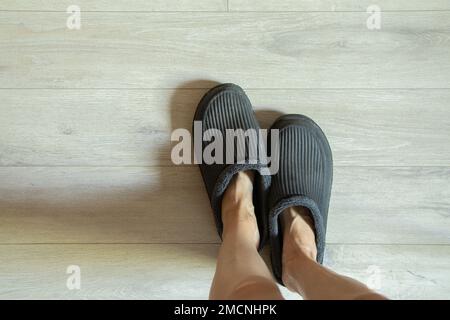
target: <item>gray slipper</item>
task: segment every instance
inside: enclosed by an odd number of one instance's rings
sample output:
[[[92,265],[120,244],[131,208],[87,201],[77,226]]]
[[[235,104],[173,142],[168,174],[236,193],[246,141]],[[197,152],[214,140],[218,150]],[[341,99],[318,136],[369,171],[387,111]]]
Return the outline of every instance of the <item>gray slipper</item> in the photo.
[[[252,156],[249,151],[251,147],[256,148],[260,151],[261,146],[258,135],[258,141],[252,143],[249,138],[245,140],[245,148],[240,157],[237,149],[228,150],[223,142],[223,159],[228,153],[234,159],[231,163],[225,159],[220,163],[207,164],[203,161],[199,166],[213,211],[216,225],[219,236],[222,237],[223,227],[221,216],[221,204],[224,193],[233,176],[240,171],[251,170],[255,171],[253,200],[260,234],[260,241],[259,248],[261,249],[265,243],[267,232],[266,196],[270,183],[270,176],[260,174],[264,166],[260,160],[260,154],[266,155],[266,152],[259,152],[257,157]],[[239,86],[232,84],[223,84],[211,89],[201,100],[198,106],[193,121],[198,121],[202,124],[201,132],[202,136],[208,136],[208,130],[212,129],[219,131],[225,143],[226,129],[241,129],[245,131],[249,129],[259,130],[260,128],[249,100],[245,93]],[[203,157],[203,153],[209,142],[203,141],[200,150],[195,150],[197,158]]]
[[[282,116],[276,120],[270,129],[279,129],[279,171],[272,179],[272,183],[269,193],[269,233],[271,248],[272,269],[277,280],[282,284],[282,261],[283,233],[280,222],[280,215],[287,208],[293,206],[303,206],[309,210],[314,222],[317,251],[317,261],[322,264],[324,253],[328,210],[331,191],[333,170],[331,149],[325,135],[317,124],[306,116],[292,114]]]

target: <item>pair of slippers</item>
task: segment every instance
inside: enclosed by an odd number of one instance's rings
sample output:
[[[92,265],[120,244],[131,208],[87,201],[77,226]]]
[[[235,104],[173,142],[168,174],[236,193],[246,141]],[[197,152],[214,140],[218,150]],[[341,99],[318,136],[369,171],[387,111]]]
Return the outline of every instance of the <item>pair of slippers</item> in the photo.
[[[268,150],[273,156],[278,150],[278,155],[274,161],[278,161],[278,172],[272,175],[267,174],[267,164],[262,157],[268,153],[262,150],[265,144],[261,143],[261,136],[258,135],[256,145],[250,145],[254,139],[245,139],[245,150],[239,153],[234,146],[228,151],[224,142],[222,153],[235,161],[219,161],[223,163],[202,162],[199,165],[213,211],[218,233],[222,237],[223,226],[221,216],[221,206],[222,198],[233,176],[240,171],[254,170],[255,174],[253,199],[260,235],[260,250],[270,238],[272,270],[277,281],[282,284],[282,259],[283,233],[280,222],[280,214],[290,206],[302,206],[308,208],[313,220],[317,250],[317,262],[322,263],[324,254],[326,226],[332,181],[332,154],[328,141],[319,126],[306,116],[292,114],[279,117],[270,128],[278,129],[277,150]],[[220,132],[225,141],[227,129],[246,131],[252,129],[259,132],[260,127],[249,99],[241,87],[233,84],[223,84],[209,90],[201,100],[195,113],[194,121],[201,124],[202,143],[201,150],[194,150],[197,157],[202,157],[205,149],[212,139],[210,132]],[[257,147],[259,152],[256,158],[249,151],[253,147]]]

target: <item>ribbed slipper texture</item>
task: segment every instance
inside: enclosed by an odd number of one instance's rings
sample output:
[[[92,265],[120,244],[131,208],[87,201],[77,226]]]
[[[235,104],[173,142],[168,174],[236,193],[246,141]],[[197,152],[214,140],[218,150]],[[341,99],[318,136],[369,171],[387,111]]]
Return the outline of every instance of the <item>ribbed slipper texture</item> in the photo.
[[[239,87],[228,85],[223,91],[214,96],[208,104],[203,117],[203,133],[209,129],[217,129],[223,134],[224,143],[223,160],[224,164],[220,164],[209,166],[201,165],[202,170],[209,170],[208,175],[212,175],[216,178],[207,179],[207,188],[210,196],[220,173],[224,170],[227,165],[225,164],[227,153],[233,152],[234,163],[238,162],[236,158],[238,151],[244,153],[247,160],[248,154],[248,143],[245,151],[238,143],[235,143],[235,150],[229,150],[225,148],[226,129],[241,129],[245,131],[252,128],[259,129],[259,125],[255,117],[250,101],[244,93]],[[203,144],[203,149],[210,143],[206,141]]]
[[[327,139],[319,127],[309,118],[298,115],[287,115],[279,118],[272,128],[279,129],[280,147],[280,166],[278,174],[273,177],[270,192],[270,207],[269,220],[272,249],[272,264],[277,279],[281,282],[281,274],[282,232],[279,225],[279,214],[291,206],[303,206],[309,209],[315,224],[315,230],[318,253],[317,261],[321,263],[323,259],[328,210],[332,183],[332,155]]]
[[[235,129],[240,128],[246,130],[252,128],[259,128],[259,125],[254,115],[250,101],[245,95],[236,89],[234,90],[226,90],[214,97],[210,102],[204,118],[204,123],[205,129],[215,128],[224,132],[227,129]]]
[[[327,188],[332,184],[328,182],[330,176],[328,159],[324,159],[325,150],[323,144],[317,142],[317,139],[312,132],[303,127],[288,127],[283,130],[280,137],[280,169],[278,175],[272,180],[271,192],[279,197],[283,197],[299,195],[306,195],[317,203],[320,209],[326,211],[328,207],[327,202],[329,199],[325,193],[329,192]],[[326,188],[323,187],[326,182],[327,184]]]
[[[214,214],[217,229],[220,236],[222,236],[223,225],[221,218],[221,203],[223,195],[234,174],[240,171],[249,170],[254,170],[258,172],[261,170],[261,165],[258,160],[256,163],[249,163],[249,139],[246,139],[245,145],[239,145],[235,139],[235,150],[226,150],[226,129],[241,129],[245,131],[252,128],[257,133],[260,128],[249,99],[241,88],[232,84],[224,84],[210,90],[201,101],[198,107],[194,120],[202,121],[203,133],[209,129],[215,129],[221,132],[224,144],[223,157],[223,164],[200,164],[200,168],[205,184]],[[267,232],[267,216],[266,212],[265,199],[270,183],[270,176],[261,176],[256,173],[254,184],[254,205],[260,231],[260,249],[264,244]],[[227,152],[232,154],[233,164],[226,164],[226,156]],[[204,141],[202,151],[211,142],[209,141]],[[237,154],[242,154],[244,159],[237,159]],[[243,164],[238,164],[236,160],[245,160]],[[254,149],[258,147],[258,141],[255,141]]]

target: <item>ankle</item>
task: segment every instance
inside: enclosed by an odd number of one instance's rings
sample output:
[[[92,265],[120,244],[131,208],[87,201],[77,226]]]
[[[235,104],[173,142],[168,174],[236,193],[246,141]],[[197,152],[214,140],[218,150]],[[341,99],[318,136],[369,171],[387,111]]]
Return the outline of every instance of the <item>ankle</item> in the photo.
[[[236,172],[224,194],[222,201],[222,205],[223,239],[227,238],[238,238],[242,240],[247,240],[258,245],[259,241],[259,231],[253,203],[253,182],[254,174],[252,171]]]
[[[296,286],[294,277],[292,276],[300,269],[308,268],[308,264],[316,262],[317,250],[315,239],[314,224],[313,220],[308,209],[303,207],[289,207],[282,213],[281,220],[283,231],[283,240],[282,263],[283,268],[282,273],[283,281],[288,288],[292,290]]]
[[[237,222],[241,220],[252,219],[254,216],[253,193],[253,181],[254,175],[252,171],[237,172],[230,182],[224,194],[222,201],[222,219],[225,226],[227,224],[228,220]]]
[[[283,253],[282,257],[283,261],[283,264],[287,264],[297,260],[301,262],[302,261],[307,260],[316,261],[317,255],[317,248],[308,244],[304,244],[300,241],[296,241],[296,239],[294,239],[283,245]]]
[[[222,220],[226,220],[229,218],[235,218],[239,220],[246,217],[250,217],[254,216],[254,206],[252,200],[247,197],[233,197],[232,199],[228,198],[228,199],[224,197],[222,204]]]
[[[299,273],[303,274],[309,270],[317,263],[315,259],[315,252],[311,252],[310,248],[306,248],[301,246],[297,246],[287,253],[283,250],[282,265],[282,280],[284,284],[290,291],[297,292],[303,294],[298,290],[301,290],[301,285],[298,284],[297,279],[299,279]]]
[[[234,175],[227,188],[224,194],[222,201],[222,212],[226,211],[235,210],[242,206],[246,206],[253,207],[253,187],[254,173],[251,171],[245,171],[243,172],[239,172]]]
[[[224,242],[233,243],[241,247],[244,246],[258,248],[260,239],[259,231],[256,216],[252,213],[244,211],[245,212],[231,212],[228,214],[224,214],[228,217],[223,219],[223,229],[222,238]]]
[[[315,260],[317,255],[317,249],[315,240],[314,223],[312,218],[308,209],[303,207],[290,207],[285,210],[281,217],[281,219],[283,230],[283,257],[290,259],[294,258],[298,256],[302,258],[303,257]]]

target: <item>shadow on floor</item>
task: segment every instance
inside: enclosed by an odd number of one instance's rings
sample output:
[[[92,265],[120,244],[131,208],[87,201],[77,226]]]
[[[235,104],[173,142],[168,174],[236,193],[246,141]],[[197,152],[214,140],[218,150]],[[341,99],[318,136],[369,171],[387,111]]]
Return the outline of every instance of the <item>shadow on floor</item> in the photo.
[[[199,257],[198,262],[216,258],[216,251],[204,249],[206,245],[220,243],[215,227],[205,188],[196,165],[174,166],[170,161],[170,154],[172,145],[165,129],[152,128],[148,139],[156,137],[165,141],[161,150],[151,150],[158,155],[158,165],[146,167],[89,167],[53,168],[49,170],[42,168],[23,168],[11,169],[10,174],[17,176],[9,180],[7,175],[4,180],[19,181],[22,192],[18,193],[16,188],[2,188],[2,230],[8,231],[0,237],[3,243],[15,243],[106,244],[110,243],[133,244],[151,244],[168,243],[178,246],[181,253],[191,249],[193,257]],[[170,131],[179,128],[185,128],[190,130],[194,113],[200,99],[209,88],[216,86],[217,82],[206,80],[198,80],[184,83],[174,90],[166,110],[170,111]],[[258,110],[256,114],[263,127],[267,127],[280,114],[272,110]],[[181,205],[186,202],[186,209]]]
[[[170,105],[171,125],[171,131],[172,131],[178,128],[186,128],[186,124],[190,123],[188,129],[191,130],[191,125],[197,104],[193,105],[184,103],[187,101],[193,101],[185,96],[187,92],[192,92],[193,87],[200,90],[202,94],[195,100],[200,101],[201,97],[211,88],[221,83],[208,80],[197,80],[184,83],[177,88],[173,94]],[[276,118],[277,118],[283,114],[275,110],[265,109],[255,109],[255,115],[263,129],[268,129]],[[270,256],[267,250],[265,250],[263,256],[270,267]],[[209,206],[209,200],[207,213],[212,217],[212,212]],[[201,251],[200,247],[195,249],[195,254],[199,254]],[[198,192],[203,192],[206,196],[206,191],[204,187]],[[209,229],[215,233],[215,227],[213,226]],[[161,159],[161,163],[165,163],[166,158]],[[170,154],[170,150],[162,153]],[[210,222],[210,217],[206,217]],[[189,116],[189,120],[185,118]],[[174,144],[173,142],[169,150]],[[199,171],[197,176],[200,176]],[[203,213],[198,213],[203,216]],[[208,252],[211,253],[210,249]]]

